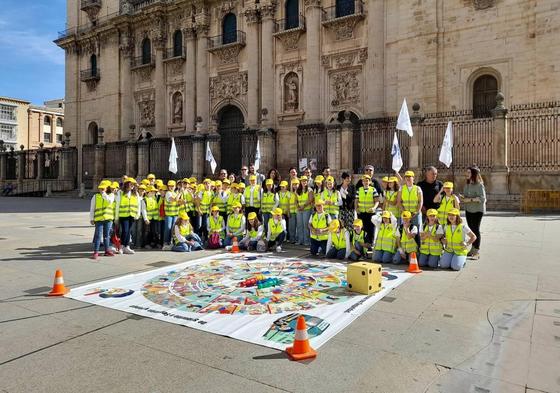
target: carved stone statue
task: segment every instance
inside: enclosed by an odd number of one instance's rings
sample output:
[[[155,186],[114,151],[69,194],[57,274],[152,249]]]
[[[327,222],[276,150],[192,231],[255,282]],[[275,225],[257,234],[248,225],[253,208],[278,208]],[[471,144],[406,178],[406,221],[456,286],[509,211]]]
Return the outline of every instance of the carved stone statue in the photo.
[[[155,121],[155,102],[153,101],[144,101],[140,103],[141,113],[141,125],[144,126],[149,127],[154,125]]]
[[[285,111],[297,111],[299,104],[299,96],[298,77],[296,73],[291,73],[286,76],[285,83]]]
[[[183,104],[182,95],[179,93],[175,93],[173,97],[173,124],[182,123],[183,119]]]

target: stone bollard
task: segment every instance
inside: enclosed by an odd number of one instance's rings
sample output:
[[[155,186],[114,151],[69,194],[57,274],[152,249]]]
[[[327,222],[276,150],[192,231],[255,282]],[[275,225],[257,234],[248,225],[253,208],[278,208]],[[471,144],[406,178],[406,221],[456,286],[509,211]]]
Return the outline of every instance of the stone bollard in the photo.
[[[51,182],[47,182],[46,187],[46,192],[44,196],[45,197],[47,198],[52,197],[52,184]]]
[[[80,187],[79,198],[83,198],[82,199],[86,197],[85,185],[86,184],[82,182],[81,184],[80,182]]]

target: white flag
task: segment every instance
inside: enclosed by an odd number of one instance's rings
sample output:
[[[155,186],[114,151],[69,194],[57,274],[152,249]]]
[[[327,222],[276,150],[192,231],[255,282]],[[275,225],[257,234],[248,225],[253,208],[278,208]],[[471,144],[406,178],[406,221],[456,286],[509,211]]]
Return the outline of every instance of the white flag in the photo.
[[[207,142],[206,151],[206,162],[207,160],[210,164],[212,173],[213,175],[217,166],[217,163],[211,151],[209,144],[209,142]]]
[[[406,131],[411,138],[413,135],[413,131],[410,118],[406,101],[406,98],[405,98],[402,105],[401,110],[398,117],[396,128],[399,130]]]
[[[403,162],[397,137],[397,133],[395,131],[393,142],[391,154],[392,156],[392,169],[397,172],[399,172],[403,165]]]
[[[452,162],[452,154],[453,140],[452,123],[453,122],[449,121],[447,127],[442,145],[439,157],[439,161],[446,165],[448,169]]]
[[[176,174],[178,170],[177,162],[178,156],[176,147],[173,136],[171,139],[172,141],[170,153],[169,158],[169,172]]]
[[[260,143],[257,139],[257,144],[256,149],[254,167],[256,171],[258,171],[260,167],[261,154],[260,151]]]

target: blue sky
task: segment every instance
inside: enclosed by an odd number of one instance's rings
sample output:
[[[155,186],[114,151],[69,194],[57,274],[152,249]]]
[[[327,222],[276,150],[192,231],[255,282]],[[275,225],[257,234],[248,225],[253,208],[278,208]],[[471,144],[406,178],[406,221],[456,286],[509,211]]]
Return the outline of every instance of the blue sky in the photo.
[[[0,0],[0,96],[6,96],[24,99],[36,104],[41,104],[46,100],[64,97],[64,51],[56,46],[52,41],[57,38],[57,32],[65,29],[66,15],[66,0]]]

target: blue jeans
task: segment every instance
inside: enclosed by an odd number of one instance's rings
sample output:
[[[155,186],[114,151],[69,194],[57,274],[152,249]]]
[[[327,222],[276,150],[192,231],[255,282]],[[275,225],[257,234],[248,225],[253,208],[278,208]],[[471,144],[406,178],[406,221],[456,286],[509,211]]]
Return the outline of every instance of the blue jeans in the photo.
[[[346,253],[346,249],[341,249],[339,250],[332,246],[326,254],[326,257],[330,259],[335,259],[344,260],[345,258]]]
[[[165,244],[169,244],[171,243],[172,231],[173,228],[177,219],[177,216],[165,216],[164,223],[164,242]]]
[[[440,268],[445,269],[451,268],[453,270],[458,271],[462,269],[466,262],[467,256],[461,256],[445,251],[444,252],[440,259]]]
[[[310,241],[310,251],[312,255],[317,255],[319,252],[319,248],[320,250],[320,254],[325,255],[326,252],[327,240],[318,240],[311,238]]]
[[[122,217],[119,219],[121,231],[121,235],[120,237],[122,246],[125,247],[129,246],[130,241],[131,237],[131,230],[135,220],[134,219],[133,217]]]
[[[172,251],[181,252],[187,252],[201,250],[203,249],[201,240],[199,236],[195,233],[191,233],[184,238],[188,241],[194,241],[194,243],[192,244],[185,243],[181,243],[173,245],[172,250]]]
[[[256,241],[249,241],[246,243],[239,243],[240,250],[241,249],[243,249],[248,251],[252,251],[256,250],[258,242]]]
[[[263,218],[263,223],[264,233],[267,234],[268,232],[268,223],[271,218],[272,218],[272,214],[270,213],[264,213],[262,214]]]
[[[289,241],[293,243],[297,241],[296,233],[297,229],[297,214],[295,213],[290,213],[289,216],[287,223],[288,221],[288,227]]]
[[[394,257],[395,257],[395,253],[393,253],[386,251],[379,250],[375,250],[374,252],[373,259],[374,262],[385,263],[391,263]]]
[[[427,266],[431,268],[437,268],[440,260],[440,256],[419,253],[418,263],[420,267],[425,267]]]
[[[308,226],[309,220],[312,214],[312,210],[306,210],[299,212],[298,210],[296,219],[297,223],[297,242],[302,245],[310,245],[310,234]]]
[[[359,252],[359,256],[356,252],[352,251],[349,256],[349,259],[353,261],[357,261],[361,258],[365,256],[364,248],[357,242],[354,244],[354,248]]]
[[[103,239],[104,248],[106,253],[109,249],[109,237],[110,229],[112,222],[107,220],[108,221],[103,221],[95,222],[94,250],[96,252],[98,252],[100,247],[101,239]]]
[[[180,243],[172,246],[172,251],[177,252],[190,252],[191,250],[191,246],[186,243]]]

